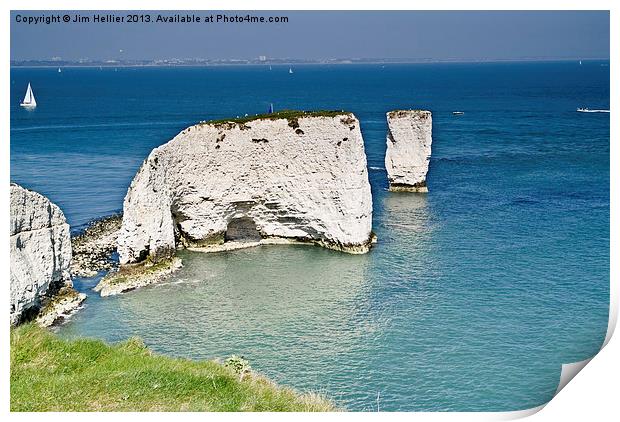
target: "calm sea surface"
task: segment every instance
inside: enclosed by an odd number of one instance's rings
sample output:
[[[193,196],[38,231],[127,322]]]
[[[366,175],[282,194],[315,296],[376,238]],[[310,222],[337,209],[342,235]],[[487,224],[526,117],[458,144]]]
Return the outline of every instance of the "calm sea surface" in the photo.
[[[374,207],[374,228],[380,241],[368,255],[355,256],[308,246],[272,246],[218,254],[182,253],[185,267],[166,282],[105,300],[90,290],[98,279],[75,280],[76,287],[90,295],[86,307],[58,331],[62,336],[89,336],[116,342],[136,334],[158,353],[200,359],[244,355],[255,369],[283,384],[325,393],[350,410],[491,410],[515,410],[536,406],[551,399],[560,377],[561,364],[590,357],[600,348],[607,329],[609,294],[609,114],[576,113],[576,107],[609,108],[609,63],[587,62],[542,63],[298,66],[290,76],[286,67],[135,68],[11,69],[11,180],[44,194],[61,206],[73,228],[119,210],[131,179],[148,153],[196,121],[265,112],[273,102],[275,109],[346,109],[354,112],[361,121],[370,170]],[[384,166],[386,111],[398,108],[423,108],[433,111],[433,147],[427,195],[388,193]],[[30,81],[39,105],[33,112],[18,106]],[[464,116],[452,116],[454,110],[466,111]]]

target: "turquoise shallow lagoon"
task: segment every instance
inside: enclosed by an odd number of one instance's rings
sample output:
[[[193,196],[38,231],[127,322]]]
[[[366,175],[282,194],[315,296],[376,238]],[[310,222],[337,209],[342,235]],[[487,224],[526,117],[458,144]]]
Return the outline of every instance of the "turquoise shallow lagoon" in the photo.
[[[276,109],[347,109],[360,118],[368,157],[374,205],[374,228],[380,241],[368,255],[349,255],[309,246],[272,246],[215,254],[181,252],[185,267],[164,283],[103,300],[90,290],[98,280],[76,280],[76,286],[90,295],[85,308],[57,331],[64,336],[91,336],[115,342],[137,334],[156,352],[198,359],[243,354],[256,369],[282,384],[326,393],[349,410],[376,410],[378,401],[381,410],[516,410],[539,405],[551,398],[559,380],[561,364],[590,357],[600,348],[607,329],[609,294],[609,114],[575,112],[577,107],[609,108],[609,63],[591,61],[544,63],[300,66],[289,76],[287,67],[142,68],[94,69],[11,69],[11,179],[48,196],[62,207],[74,228],[120,209],[129,182],[150,150],[199,120],[264,112],[272,102]],[[386,129],[385,112],[397,108],[423,108],[433,110],[433,150],[427,195],[388,193],[383,161]],[[40,105],[31,113],[17,106],[29,81]],[[452,116],[454,110],[465,110],[464,116]]]

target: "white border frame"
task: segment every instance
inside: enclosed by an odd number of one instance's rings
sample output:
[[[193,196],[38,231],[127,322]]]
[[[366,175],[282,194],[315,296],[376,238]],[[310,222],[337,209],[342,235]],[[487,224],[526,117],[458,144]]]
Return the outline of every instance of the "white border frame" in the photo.
[[[10,120],[9,96],[6,82],[9,78],[10,48],[10,25],[8,25],[10,10],[306,10],[610,10],[610,71],[618,68],[620,2],[608,0],[575,1],[530,0],[512,1],[471,0],[466,3],[454,0],[440,0],[421,2],[398,0],[384,0],[378,2],[347,0],[316,0],[312,1],[256,0],[211,1],[185,0],[168,1],[156,0],[145,2],[129,0],[90,1],[58,0],[53,3],[42,0],[2,1],[3,16],[1,52],[4,100],[0,102],[1,121],[0,170],[5,181],[1,186],[0,201],[3,209],[1,227],[9,227],[8,209],[10,170],[9,158]],[[620,230],[618,226],[616,200],[618,196],[618,156],[618,101],[620,94],[617,75],[612,72],[610,83],[611,124],[610,129],[610,244],[611,280],[609,326],[603,349],[594,357],[583,372],[547,405],[517,412],[443,413],[418,412],[412,413],[336,413],[320,414],[320,418],[365,419],[389,418],[395,420],[408,420],[413,417],[417,420],[498,420],[514,419],[534,414],[546,406],[547,408],[534,417],[543,420],[561,418],[565,420],[582,420],[586,418],[609,421],[611,415],[618,415],[617,384],[620,350],[618,340],[612,338],[618,315],[618,269],[619,255],[617,241]],[[34,417],[49,418],[53,421],[83,418],[81,413],[48,413],[40,416],[24,413],[9,414],[10,395],[9,384],[9,332],[8,313],[6,313],[4,327],[0,334],[2,382],[0,392],[2,412],[17,420],[26,420]],[[278,420],[287,420],[293,415],[284,413],[255,414],[251,413],[236,414],[184,413],[180,417],[197,420],[207,417],[228,420],[243,418]],[[165,413],[89,413],[87,417],[96,419],[112,417],[124,419],[162,420],[170,415]],[[5,241],[0,244],[0,257],[4,271],[3,296],[8,306],[9,241],[5,231]],[[563,377],[576,368],[584,365],[563,365]],[[305,419],[316,418],[317,414],[295,414],[295,418]]]

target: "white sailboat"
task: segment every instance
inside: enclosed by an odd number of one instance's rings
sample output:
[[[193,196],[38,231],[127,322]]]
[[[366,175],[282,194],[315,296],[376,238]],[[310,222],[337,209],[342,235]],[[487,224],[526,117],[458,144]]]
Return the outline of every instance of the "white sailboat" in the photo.
[[[23,102],[19,105],[26,108],[35,108],[37,104],[30,84],[29,82],[28,85],[26,93]]]
[[[293,72],[292,68],[290,66],[289,70],[289,74],[292,74]]]
[[[62,72],[61,68],[58,68],[58,73],[61,73]]]

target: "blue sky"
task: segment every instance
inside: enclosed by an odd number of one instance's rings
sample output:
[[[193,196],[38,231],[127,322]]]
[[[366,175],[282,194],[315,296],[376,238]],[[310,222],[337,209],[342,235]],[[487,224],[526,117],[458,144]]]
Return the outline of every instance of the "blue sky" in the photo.
[[[11,16],[11,60],[48,59],[55,56],[70,60],[82,58],[98,59],[219,58],[254,58],[260,55],[279,58],[321,59],[326,58],[398,58],[447,60],[544,58],[549,59],[582,58],[609,58],[609,13],[605,11],[437,11],[361,12],[351,11],[331,12],[248,12],[260,16],[287,16],[290,22],[283,24],[250,24],[246,23],[220,24],[201,23],[193,24],[125,24],[65,23],[29,25],[15,22],[16,16],[63,15],[62,11],[12,11]],[[169,15],[186,12],[140,12],[144,13]],[[188,12],[205,16],[223,12]],[[124,15],[129,12],[96,12]],[[93,12],[79,11],[81,15],[90,16]],[[243,15],[249,13],[236,11],[226,13]]]

